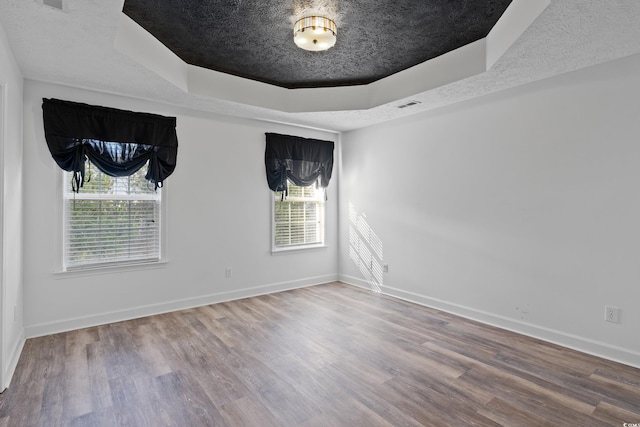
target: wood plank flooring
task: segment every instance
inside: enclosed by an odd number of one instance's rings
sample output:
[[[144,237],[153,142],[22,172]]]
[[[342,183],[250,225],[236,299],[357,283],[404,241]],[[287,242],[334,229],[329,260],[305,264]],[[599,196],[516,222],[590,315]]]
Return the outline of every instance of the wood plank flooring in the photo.
[[[387,426],[622,426],[626,423],[640,423],[640,370],[339,283],[332,283],[27,340],[10,388],[0,396],[0,426]]]

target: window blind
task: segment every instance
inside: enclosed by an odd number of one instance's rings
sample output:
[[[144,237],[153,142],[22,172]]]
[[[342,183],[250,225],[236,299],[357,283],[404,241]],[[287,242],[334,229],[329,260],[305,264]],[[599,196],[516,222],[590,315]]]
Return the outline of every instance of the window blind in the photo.
[[[160,261],[160,215],[161,189],[157,190],[146,181],[144,171],[139,171],[128,177],[112,177],[95,170],[86,181],[82,192],[74,193],[72,186],[72,173],[66,173],[66,181],[64,199],[64,265],[67,270],[120,263],[154,261]]]
[[[285,199],[274,193],[274,246],[276,250],[297,246],[320,245],[324,243],[324,191],[314,186],[301,187],[289,182],[289,196]]]

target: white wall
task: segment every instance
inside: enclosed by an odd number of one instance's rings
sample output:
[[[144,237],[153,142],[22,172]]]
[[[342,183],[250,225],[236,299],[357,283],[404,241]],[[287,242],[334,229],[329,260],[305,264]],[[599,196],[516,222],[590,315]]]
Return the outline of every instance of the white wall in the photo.
[[[12,52],[2,26],[0,25],[0,202],[0,216],[2,244],[0,251],[0,370],[0,391],[7,387],[18,360],[24,341],[23,326],[22,239],[22,112],[23,78]]]
[[[363,286],[378,286],[387,293],[640,367],[640,144],[640,56],[636,55],[432,112],[349,133],[343,135],[340,192],[340,279]],[[604,322],[605,304],[621,308],[620,324]],[[390,270],[378,281],[375,274],[365,281],[368,267],[387,264]],[[366,227],[384,248],[379,256],[373,249]]]
[[[28,170],[24,177],[25,219],[25,323],[27,336],[35,336],[79,327],[290,288],[337,280],[337,172],[328,190],[330,198],[327,207],[327,248],[312,251],[271,255],[271,193],[267,186],[264,167],[265,131],[332,140],[338,135],[288,126],[176,109],[171,106],[27,80],[24,93],[24,150]],[[51,158],[44,139],[41,106],[43,97],[54,98],[124,109],[176,116],[179,144],[177,168],[165,183],[164,197],[168,200],[168,228],[169,262],[158,268],[122,271],[82,276],[56,273],[61,248],[59,240],[60,220],[54,213],[62,207],[57,187],[61,172]],[[227,266],[232,268],[233,276],[227,280],[224,273]]]

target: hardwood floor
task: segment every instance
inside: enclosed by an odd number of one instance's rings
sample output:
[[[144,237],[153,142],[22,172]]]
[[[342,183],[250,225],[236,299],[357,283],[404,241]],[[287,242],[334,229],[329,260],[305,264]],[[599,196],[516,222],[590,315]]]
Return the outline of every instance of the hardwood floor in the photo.
[[[339,283],[333,283],[42,337],[27,340],[10,388],[0,396],[0,426],[47,426],[70,425],[105,426],[453,426],[621,426],[625,423],[640,423],[640,370]]]

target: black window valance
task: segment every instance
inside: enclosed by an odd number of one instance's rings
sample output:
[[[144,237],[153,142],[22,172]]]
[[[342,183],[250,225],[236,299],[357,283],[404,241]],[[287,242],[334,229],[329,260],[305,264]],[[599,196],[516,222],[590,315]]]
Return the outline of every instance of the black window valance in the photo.
[[[163,182],[175,170],[177,154],[176,118],[144,113],[135,112],[54,99],[44,99],[42,104],[45,136],[52,157],[62,169],[74,173],[74,192],[84,184],[86,158],[103,172],[112,176],[127,176],[133,174],[148,162],[147,179],[155,184],[155,188],[161,187]]]
[[[267,180],[270,189],[274,191],[281,191],[287,194],[287,178],[299,186],[308,186],[318,182],[320,186],[326,188],[329,184],[332,173],[333,161],[334,142],[272,133],[266,133],[266,141],[265,160]]]

